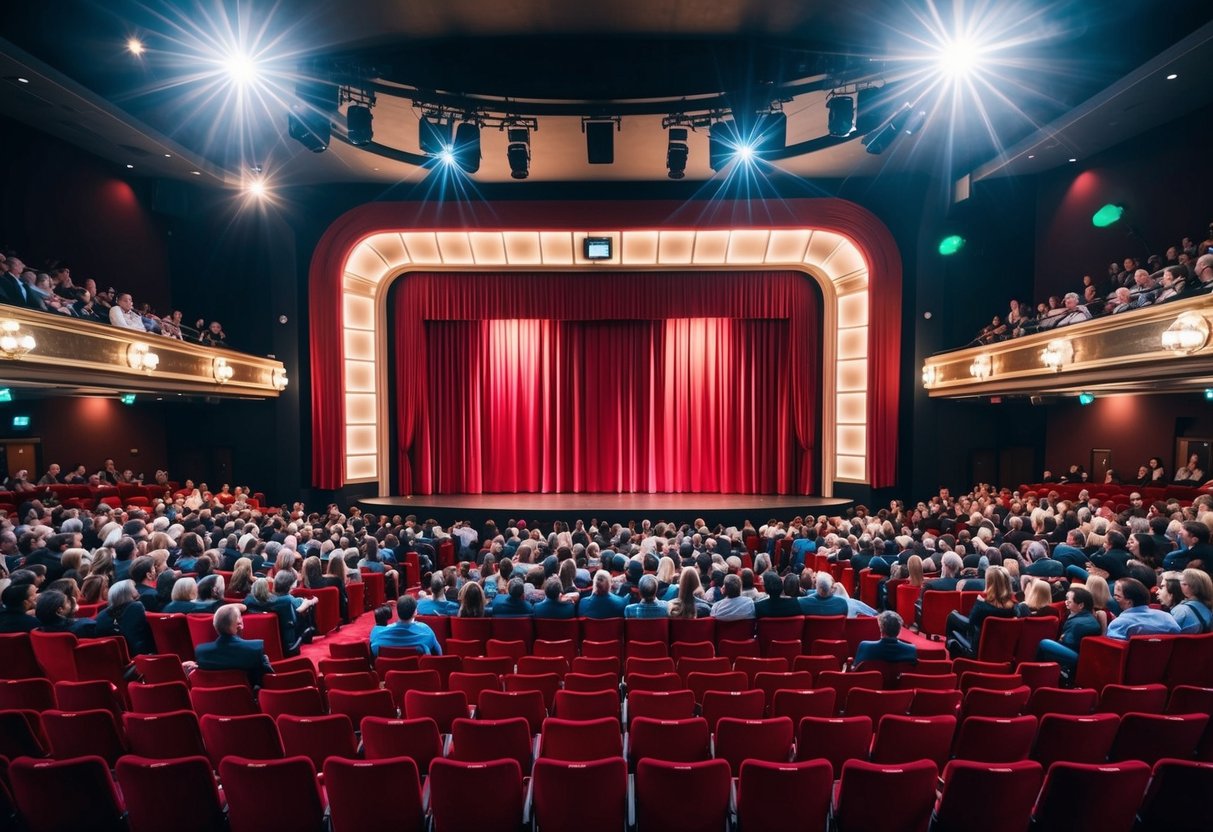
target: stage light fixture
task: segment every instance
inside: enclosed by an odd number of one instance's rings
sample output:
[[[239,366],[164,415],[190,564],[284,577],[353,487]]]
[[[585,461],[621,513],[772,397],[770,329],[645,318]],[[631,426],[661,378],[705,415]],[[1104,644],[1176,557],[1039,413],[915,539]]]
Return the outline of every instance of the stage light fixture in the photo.
[[[317,153],[325,151],[331,142],[331,126],[330,114],[337,110],[337,85],[327,82],[310,80],[299,82],[296,86],[296,100],[291,103],[291,111],[288,116],[288,135],[311,151]]]
[[[1213,388],[1206,388],[1204,391],[1204,396],[1207,401],[1213,401]]]
[[[4,402],[4,403],[13,401],[13,397],[11,388],[4,387],[6,388],[0,388],[0,402]]]
[[[1080,405],[1085,406],[1092,404],[1095,400],[1095,396],[1087,392],[1083,392],[1079,394],[1078,399]]]
[[[120,402],[124,405],[130,406],[134,404],[136,400],[136,394],[124,394],[120,396]]]
[[[453,159],[456,165],[467,174],[475,173],[479,170],[481,159],[481,137],[479,125],[473,122],[462,122],[456,127],[452,151]]]
[[[827,99],[828,121],[828,132],[831,137],[845,137],[851,134],[855,129],[856,103],[855,97],[843,95],[833,95]]]
[[[587,158],[588,163],[593,165],[608,164],[614,164],[614,132],[619,128],[620,120],[613,119],[583,119],[582,123],[583,131],[586,136]]]
[[[953,79],[959,79],[967,76],[979,68],[981,51],[977,43],[968,38],[962,36],[949,40],[940,50],[937,60],[937,65],[943,74]]]
[[[137,58],[143,54],[145,47],[141,40],[135,37],[132,37],[127,40],[126,46],[128,51]]]
[[[904,125],[903,130],[906,135],[912,135],[920,131],[925,124],[927,117],[927,112],[924,110],[916,110],[909,114]]]
[[[519,180],[528,178],[531,158],[530,139],[530,129],[524,126],[507,128],[507,158],[511,171],[511,177]]]
[[[454,165],[455,159],[453,147],[449,146],[442,149],[437,155],[438,160],[445,165]]]
[[[688,136],[687,128],[670,127],[668,131],[668,143],[666,164],[669,178],[677,180],[684,178],[689,155]]]
[[[965,246],[965,239],[959,235],[949,235],[941,240],[938,246],[938,251],[940,255],[949,256],[956,254]]]
[[[864,136],[862,142],[870,154],[878,155],[884,152],[898,137],[907,123],[912,110],[911,106],[907,103],[882,126],[876,130]]]
[[[740,142],[736,120],[730,118],[721,120],[711,125],[709,136],[709,163],[712,170],[717,172],[723,169],[732,158],[736,148]]]
[[[352,104],[348,107],[346,116],[347,136],[352,145],[361,147],[371,143],[373,139],[373,116],[370,108],[363,105]]]
[[[260,177],[255,177],[248,180],[245,187],[247,193],[251,196],[257,199],[261,199],[266,196],[267,190],[264,178]]]
[[[229,78],[236,86],[244,86],[252,83],[257,80],[258,71],[255,61],[242,51],[235,51],[228,55],[224,63]]]
[[[1094,227],[1103,228],[1111,226],[1118,222],[1123,216],[1125,210],[1123,206],[1112,204],[1104,204],[1092,217],[1092,223]]]
[[[431,156],[436,156],[445,150],[449,150],[452,142],[450,121],[424,115],[419,122],[419,146],[422,153]]]

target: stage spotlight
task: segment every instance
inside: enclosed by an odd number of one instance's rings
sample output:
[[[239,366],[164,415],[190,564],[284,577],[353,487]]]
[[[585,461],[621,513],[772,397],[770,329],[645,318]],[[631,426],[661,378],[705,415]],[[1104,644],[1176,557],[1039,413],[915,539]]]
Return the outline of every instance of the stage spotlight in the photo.
[[[903,130],[906,135],[912,135],[922,129],[925,124],[927,117],[927,112],[924,110],[918,110],[911,113],[906,120]]]
[[[478,171],[481,159],[481,139],[479,126],[472,122],[462,122],[456,128],[452,150],[453,160],[458,167],[465,172],[470,174]]]
[[[452,165],[456,162],[452,146],[442,149],[437,155],[438,160],[445,165]]]
[[[130,37],[126,43],[126,47],[131,54],[137,57],[141,56],[143,54],[145,47],[141,40],[135,37]]]
[[[885,125],[863,137],[862,142],[866,147],[868,153],[876,155],[883,153],[894,141],[907,123],[911,112],[910,104],[905,104]]]
[[[264,179],[260,176],[249,179],[245,188],[249,195],[257,199],[261,199],[265,197],[267,192],[266,185]]]
[[[723,119],[711,125],[709,136],[709,161],[711,169],[718,172],[724,168],[731,159],[740,141],[736,121],[732,119]]]
[[[325,151],[331,142],[331,126],[330,113],[336,112],[337,102],[337,88],[335,84],[315,80],[298,82],[296,86],[296,100],[291,103],[291,111],[288,117],[288,134],[310,151],[317,153]]]
[[[956,254],[965,246],[965,239],[959,235],[951,235],[942,239],[938,246],[938,251],[940,255],[949,256]]]
[[[1213,388],[1206,388],[1204,391],[1204,396],[1207,401],[1213,401]]]
[[[743,143],[735,149],[736,158],[743,164],[751,164],[754,160],[755,152],[754,146],[748,143]]]
[[[685,177],[685,170],[689,155],[689,148],[687,143],[688,135],[688,129],[671,127],[668,131],[667,167],[669,178],[677,180]]]
[[[855,128],[855,97],[834,95],[827,100],[828,120],[828,132],[831,137],[845,137],[851,134]]]
[[[227,56],[225,63],[226,70],[231,81],[238,86],[243,86],[255,82],[257,78],[257,67],[252,58],[242,52],[236,51]]]
[[[1095,400],[1095,396],[1087,392],[1083,392],[1079,394],[1078,399],[1080,405],[1085,406],[1092,404]]]
[[[613,164],[614,158],[614,149],[613,145],[614,133],[617,128],[617,123],[615,119],[606,119],[602,120],[583,120],[583,130],[586,136],[587,154],[587,162],[592,165],[607,164]]]
[[[419,144],[421,152],[430,156],[436,156],[444,150],[449,149],[452,143],[451,134],[451,122],[428,116],[423,116],[419,122]]]
[[[980,60],[980,50],[977,44],[968,38],[962,37],[951,39],[941,48],[937,60],[937,65],[943,74],[953,79],[959,79],[968,75],[978,68]]]
[[[1094,227],[1103,228],[1111,226],[1118,222],[1123,216],[1125,210],[1123,206],[1112,204],[1105,204],[1092,216],[1092,223]]]
[[[358,146],[363,146],[372,142],[373,138],[372,113],[369,107],[362,105],[350,105],[347,111],[346,119],[347,123],[347,136],[351,144]]]
[[[526,127],[509,127],[507,131],[507,158],[511,171],[512,178],[521,180],[528,177],[531,158],[530,139],[530,130]]]

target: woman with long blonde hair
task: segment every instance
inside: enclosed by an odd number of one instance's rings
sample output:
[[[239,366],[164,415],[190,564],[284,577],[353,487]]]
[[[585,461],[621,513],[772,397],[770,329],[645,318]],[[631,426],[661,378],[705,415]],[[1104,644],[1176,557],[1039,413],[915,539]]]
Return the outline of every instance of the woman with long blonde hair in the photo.
[[[1009,572],[1003,566],[992,566],[986,569],[984,594],[978,598],[968,617],[956,611],[950,613],[947,620],[947,647],[953,658],[965,656],[974,658],[980,642],[981,627],[987,618],[1016,618],[1016,601]]]
[[[700,613],[699,604],[704,603],[697,598],[696,594],[701,588],[701,583],[697,569],[693,567],[686,567],[682,571],[678,584],[677,598],[669,604],[668,617],[673,618],[696,618]]]

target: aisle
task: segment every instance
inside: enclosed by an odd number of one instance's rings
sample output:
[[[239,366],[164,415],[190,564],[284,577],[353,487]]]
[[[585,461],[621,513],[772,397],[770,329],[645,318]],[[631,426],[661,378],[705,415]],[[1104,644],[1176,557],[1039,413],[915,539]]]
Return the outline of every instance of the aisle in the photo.
[[[370,612],[365,612],[350,624],[343,626],[322,638],[317,638],[310,644],[301,646],[300,655],[308,658],[317,666],[320,659],[329,657],[329,645],[335,643],[349,643],[369,640],[369,632],[374,625],[374,615]]]

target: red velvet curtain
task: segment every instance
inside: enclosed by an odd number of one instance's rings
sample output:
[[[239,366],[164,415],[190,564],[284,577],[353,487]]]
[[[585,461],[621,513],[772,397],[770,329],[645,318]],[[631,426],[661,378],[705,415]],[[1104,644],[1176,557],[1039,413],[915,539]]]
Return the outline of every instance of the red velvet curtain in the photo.
[[[409,275],[396,290],[397,422],[400,486],[405,493],[556,492],[627,492],[810,493],[817,482],[816,425],[819,382],[818,309],[816,293],[803,273],[768,273],[557,275]]]

